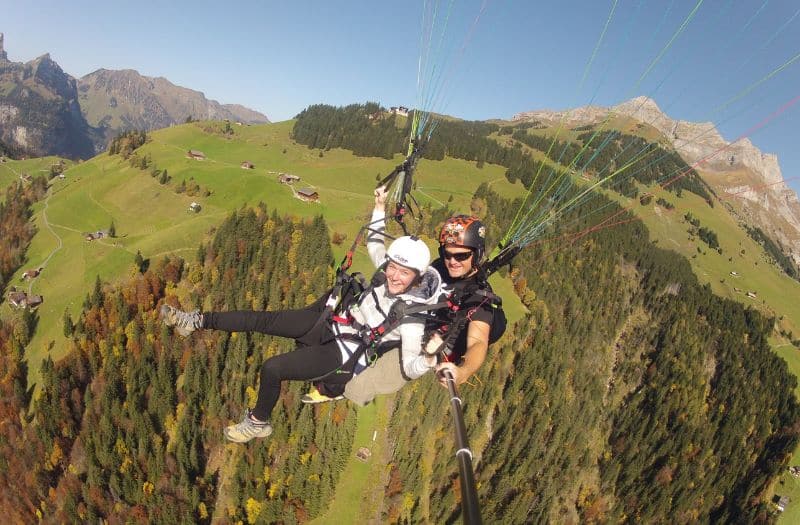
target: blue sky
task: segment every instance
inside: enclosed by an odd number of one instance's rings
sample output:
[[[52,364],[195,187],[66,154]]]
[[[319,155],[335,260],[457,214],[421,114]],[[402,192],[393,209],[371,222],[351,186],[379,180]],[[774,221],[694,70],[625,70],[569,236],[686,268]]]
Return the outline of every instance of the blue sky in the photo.
[[[240,103],[264,113],[273,121],[290,118],[310,104],[322,102],[337,105],[368,101],[415,107],[420,92],[434,94],[433,109],[466,119],[509,118],[518,112],[536,109],[565,109],[591,103],[609,106],[639,95],[651,96],[671,118],[714,122],[729,141],[741,136],[800,95],[800,4],[795,0],[628,0],[560,1],[464,0],[448,1],[378,2],[374,1],[214,2],[73,2],[0,0],[0,32],[5,33],[5,47],[12,61],[26,61],[47,52],[71,75],[80,77],[99,68],[116,69],[132,68],[147,76],[163,76],[177,84],[204,92],[207,97],[225,103]],[[778,154],[785,179],[796,191],[800,191],[800,152],[798,147],[799,101],[748,137],[764,151]],[[427,63],[438,66],[424,90],[417,87],[417,72],[421,49],[431,49]],[[430,46],[420,46],[435,5],[439,4]],[[600,46],[595,48],[607,21],[608,26]]]

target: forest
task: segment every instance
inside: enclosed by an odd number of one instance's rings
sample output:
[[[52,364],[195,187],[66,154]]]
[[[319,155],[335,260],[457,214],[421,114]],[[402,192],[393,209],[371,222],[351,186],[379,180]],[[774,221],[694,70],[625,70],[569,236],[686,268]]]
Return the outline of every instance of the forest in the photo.
[[[301,307],[327,290],[331,258],[327,228],[322,218],[302,221],[270,214],[264,206],[233,213],[218,229],[213,240],[198,248],[195,260],[161,259],[120,286],[108,286],[99,280],[86,297],[80,317],[64,324],[71,327],[71,353],[62,361],[45,360],[36,396],[26,381],[23,348],[31,329],[24,323],[0,329],[5,364],[3,410],[13,424],[5,426],[0,441],[3,451],[0,474],[13,490],[3,492],[2,506],[16,522],[33,522],[38,516],[55,523],[97,522],[176,523],[210,522],[214,518],[232,522],[269,523],[281,516],[285,523],[300,522],[323,511],[348,457],[355,424],[355,409],[345,403],[308,407],[298,401],[304,385],[292,384],[274,413],[275,432],[268,443],[245,447],[224,443],[222,427],[239,418],[255,394],[257,369],[267,356],[290,349],[288,342],[259,335],[208,333],[183,340],[160,324],[155,311],[163,300],[179,306],[221,310]],[[187,304],[179,303],[176,293],[182,294]]]
[[[43,197],[46,192],[47,184],[47,178],[43,176],[37,176],[31,180],[30,184],[15,182],[6,189],[4,202],[0,202],[0,291],[5,289],[11,276],[23,263],[26,250],[35,233],[35,227],[30,221],[32,213],[31,205]]]
[[[504,523],[556,522],[768,522],[774,519],[763,500],[766,488],[783,467],[797,444],[800,412],[793,391],[797,380],[766,343],[774,321],[740,304],[714,296],[708,287],[699,285],[687,262],[676,254],[653,246],[643,225],[636,220],[564,246],[549,240],[519,254],[509,274],[518,293],[528,297],[529,314],[493,348],[478,387],[464,387],[466,421],[473,450],[479,450],[476,471],[484,517],[502,517]],[[431,452],[452,449],[445,391],[431,382],[419,381],[399,394],[391,429],[396,437],[396,462],[386,494],[390,506],[386,517],[409,523],[424,521],[449,522],[459,518],[457,482],[453,456]],[[493,231],[503,231],[516,207],[482,186],[475,196],[488,211],[487,221]],[[408,413],[424,415],[409,426]]]

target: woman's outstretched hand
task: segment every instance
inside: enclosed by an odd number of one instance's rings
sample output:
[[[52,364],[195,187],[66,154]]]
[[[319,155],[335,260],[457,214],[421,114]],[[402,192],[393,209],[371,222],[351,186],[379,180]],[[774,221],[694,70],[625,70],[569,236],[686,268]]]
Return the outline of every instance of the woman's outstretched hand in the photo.
[[[374,192],[375,200],[375,210],[383,212],[385,211],[385,207],[387,196],[387,190],[385,186],[381,186],[376,188]]]

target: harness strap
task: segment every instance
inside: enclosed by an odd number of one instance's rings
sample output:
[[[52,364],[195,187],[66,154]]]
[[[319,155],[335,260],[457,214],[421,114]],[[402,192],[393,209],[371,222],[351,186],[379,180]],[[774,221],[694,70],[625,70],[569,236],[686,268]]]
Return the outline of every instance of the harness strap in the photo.
[[[404,318],[411,316],[432,321],[441,321],[433,312],[445,310],[450,312],[451,321],[438,328],[444,335],[444,343],[439,349],[444,355],[446,359],[453,354],[452,350],[456,340],[476,310],[487,303],[494,305],[502,304],[500,298],[480,283],[452,293],[443,300],[432,304],[410,303],[400,300],[395,301],[387,313],[381,307],[374,285],[376,281],[373,277],[372,283],[362,290],[358,297],[364,297],[364,292],[369,291],[375,301],[375,307],[385,319],[379,326],[371,327],[359,322],[345,309],[344,315],[329,313],[327,318],[331,323],[336,339],[358,343],[356,348],[350,355],[349,359],[339,369],[352,366],[366,353],[368,364],[386,352],[380,348],[381,339],[400,325]],[[343,333],[338,329],[339,325],[352,327],[357,333]],[[467,300],[476,295],[483,298],[480,302]]]

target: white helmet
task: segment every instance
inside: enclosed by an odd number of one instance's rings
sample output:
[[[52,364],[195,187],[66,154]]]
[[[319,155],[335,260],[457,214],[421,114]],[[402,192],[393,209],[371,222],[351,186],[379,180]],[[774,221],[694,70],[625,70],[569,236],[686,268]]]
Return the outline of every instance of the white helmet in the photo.
[[[429,249],[425,243],[418,238],[410,236],[404,236],[398,238],[391,243],[387,251],[387,256],[388,260],[417,271],[420,275],[425,272],[430,262],[431,257]]]

